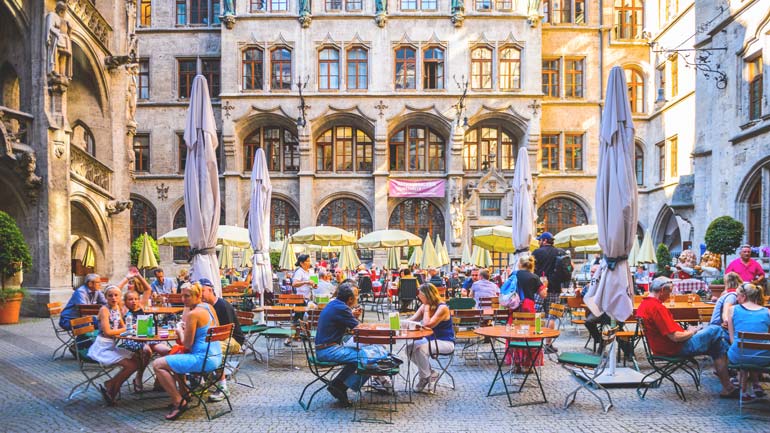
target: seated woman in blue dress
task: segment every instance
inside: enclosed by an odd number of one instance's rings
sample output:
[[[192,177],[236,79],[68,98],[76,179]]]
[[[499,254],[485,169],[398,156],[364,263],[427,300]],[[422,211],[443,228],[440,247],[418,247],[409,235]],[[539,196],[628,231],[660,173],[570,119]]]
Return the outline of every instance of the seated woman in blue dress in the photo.
[[[758,366],[770,366],[770,350],[738,348],[738,344],[741,340],[738,336],[738,332],[768,333],[770,329],[770,311],[762,305],[763,301],[761,292],[757,286],[749,283],[743,283],[736,291],[738,305],[728,311],[728,328],[731,344],[727,354],[730,364]],[[741,371],[740,377],[744,401],[751,400],[764,394],[758,382],[760,375],[756,372],[751,372],[747,380],[746,371]]]
[[[181,321],[177,329],[180,344],[184,346],[186,353],[166,356],[153,361],[153,365],[158,381],[171,398],[172,408],[165,418],[172,421],[177,418],[187,409],[188,403],[186,387],[184,383],[184,375],[190,373],[200,373],[206,361],[205,371],[211,371],[218,367],[221,362],[222,357],[220,344],[212,344],[209,352],[210,358],[206,358],[207,347],[206,336],[209,327],[218,326],[218,319],[210,306],[201,300],[201,286],[197,282],[182,289],[182,296],[185,307]]]

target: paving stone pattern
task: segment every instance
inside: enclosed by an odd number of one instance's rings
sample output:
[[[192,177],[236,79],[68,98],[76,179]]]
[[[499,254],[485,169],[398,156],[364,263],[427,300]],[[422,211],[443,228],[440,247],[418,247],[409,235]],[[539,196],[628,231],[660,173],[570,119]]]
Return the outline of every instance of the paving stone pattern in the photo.
[[[719,383],[708,362],[705,366],[701,391],[697,391],[688,377],[680,377],[688,398],[688,402],[681,403],[670,384],[649,391],[647,400],[640,400],[634,389],[614,389],[610,391],[615,405],[607,415],[603,413],[597,401],[587,393],[580,393],[575,403],[567,410],[561,409],[565,394],[575,386],[574,382],[562,368],[547,360],[541,372],[549,403],[510,409],[504,396],[486,397],[486,392],[494,372],[493,362],[481,360],[481,365],[456,359],[451,369],[457,382],[457,390],[440,387],[435,395],[416,394],[413,404],[400,404],[394,416],[394,425],[378,425],[352,422],[353,410],[338,407],[326,392],[319,393],[310,411],[306,412],[296,403],[301,390],[312,378],[305,364],[301,347],[294,348],[296,369],[288,369],[288,358],[271,360],[270,370],[250,359],[246,361],[242,371],[249,373],[256,385],[255,389],[231,384],[234,412],[208,423],[201,408],[189,411],[174,423],[163,420],[168,400],[164,397],[139,399],[125,389],[117,407],[105,408],[98,390],[92,389],[69,402],[64,400],[70,388],[82,378],[75,361],[70,357],[64,360],[50,361],[50,354],[57,344],[48,319],[23,319],[20,325],[0,326],[0,430],[7,432],[218,432],[323,432],[356,431],[461,432],[509,431],[524,432],[766,432],[770,430],[766,421],[739,417],[737,401],[721,400],[717,397]],[[562,350],[581,350],[586,337],[569,327],[555,343]],[[537,399],[536,388],[528,386],[523,394],[514,397],[515,402]],[[757,403],[761,410],[752,413],[770,415],[767,403]],[[643,371],[647,370],[646,362],[642,362]]]

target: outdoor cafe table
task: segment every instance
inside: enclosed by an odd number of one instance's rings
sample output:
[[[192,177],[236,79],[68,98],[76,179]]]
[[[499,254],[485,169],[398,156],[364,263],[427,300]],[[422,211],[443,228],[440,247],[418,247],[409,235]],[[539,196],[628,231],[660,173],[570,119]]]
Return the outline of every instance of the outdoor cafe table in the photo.
[[[510,407],[514,407],[542,403],[547,403],[547,398],[544,391],[538,370],[535,366],[536,362],[543,350],[543,343],[545,339],[556,338],[560,335],[559,331],[544,327],[541,333],[534,333],[534,326],[530,326],[526,333],[520,334],[520,325],[518,326],[513,326],[509,329],[505,326],[497,326],[481,327],[474,330],[476,334],[489,338],[490,343],[493,355],[497,364],[497,369],[493,380],[488,390],[487,397],[500,394],[492,394],[492,390],[499,379],[503,384]],[[532,360],[531,364],[527,370],[518,390],[510,390],[505,380],[505,374],[503,370],[504,356],[499,356],[495,348],[495,340],[506,340],[508,339],[518,341],[537,342],[531,347],[537,351],[530,356]],[[529,372],[534,372],[539,387],[543,398],[543,401],[525,402],[514,405],[511,398],[511,393],[521,393],[526,382],[531,373]]]
[[[161,343],[159,342],[174,343],[177,337],[176,333],[162,337],[156,332],[156,335],[151,337],[149,336],[139,336],[133,333],[129,334],[122,334],[116,338],[121,340],[134,341],[139,343],[146,344],[156,342]],[[145,367],[142,365],[142,358],[140,355],[139,358],[140,368]]]
[[[414,341],[429,337],[433,334],[433,330],[429,328],[419,328],[421,329],[409,330],[401,330],[397,331],[393,340]],[[357,328],[363,329],[384,330],[390,330],[389,324],[383,323],[360,323]],[[405,390],[407,391],[410,403],[412,400],[411,373],[411,363],[408,359],[407,364],[407,370],[405,378]]]
[[[292,311],[296,313],[305,313],[309,307],[306,306],[298,305],[296,306],[259,306],[252,309],[252,312],[257,312],[257,313],[261,312],[274,311]]]

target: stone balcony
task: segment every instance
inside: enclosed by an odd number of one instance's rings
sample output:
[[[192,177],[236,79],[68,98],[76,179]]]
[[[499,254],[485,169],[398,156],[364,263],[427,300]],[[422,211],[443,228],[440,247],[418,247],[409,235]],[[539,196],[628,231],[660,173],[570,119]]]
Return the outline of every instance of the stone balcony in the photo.
[[[24,152],[30,150],[28,138],[28,131],[30,131],[34,117],[30,114],[12,109],[4,106],[0,106],[0,142],[4,147],[5,156],[13,157],[14,152]]]
[[[112,182],[113,170],[79,147],[74,145],[70,145],[70,171],[72,178],[87,187],[96,191],[107,197],[112,198]]]

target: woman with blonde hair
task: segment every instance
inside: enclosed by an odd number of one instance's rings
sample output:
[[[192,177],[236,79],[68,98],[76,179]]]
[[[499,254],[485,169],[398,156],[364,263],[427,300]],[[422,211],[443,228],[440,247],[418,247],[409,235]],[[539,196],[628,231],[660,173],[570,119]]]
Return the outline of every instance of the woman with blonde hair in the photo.
[[[439,378],[439,374],[431,369],[430,358],[431,353],[448,354],[453,352],[455,338],[450,311],[448,307],[441,299],[437,289],[433,284],[426,283],[419,286],[418,297],[421,305],[412,317],[407,320],[419,322],[423,327],[431,328],[434,332],[431,336],[409,343],[407,349],[410,360],[418,369],[419,380],[414,387],[414,392],[422,392],[429,383],[435,391],[435,384]]]
[[[716,301],[710,322],[709,324],[720,326],[727,328],[729,314],[737,302],[737,289],[743,282],[740,276],[734,272],[729,272],[724,276],[725,289]]]
[[[182,288],[182,297],[185,307],[181,321],[178,325],[177,334],[179,338],[179,344],[183,345],[187,353],[170,355],[154,360],[153,365],[158,381],[171,398],[172,408],[165,418],[170,421],[178,418],[188,407],[187,391],[184,382],[184,375],[190,373],[198,373],[202,371],[212,371],[218,367],[221,362],[222,353],[220,344],[212,344],[209,349],[205,337],[210,326],[218,326],[218,320],[216,315],[208,305],[201,300],[202,286],[197,282]],[[207,358],[207,349],[212,356]],[[179,390],[175,383],[175,378],[179,386]]]
[[[738,287],[736,293],[738,304],[728,311],[728,329],[731,345],[727,353],[730,364],[745,365],[751,365],[757,367],[770,367],[770,350],[739,348],[738,344],[743,340],[737,336],[739,332],[766,333],[770,330],[770,313],[767,308],[763,306],[763,298],[760,290],[755,284],[745,283]],[[745,370],[741,370],[740,381],[743,394],[743,401],[750,401],[760,396],[764,396],[764,392],[759,384],[759,372],[752,371],[747,377]]]

